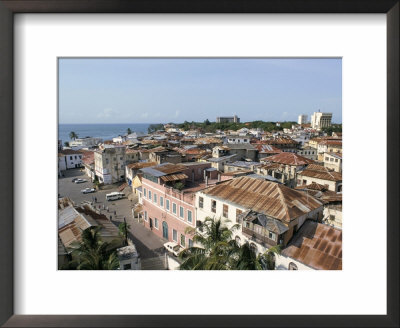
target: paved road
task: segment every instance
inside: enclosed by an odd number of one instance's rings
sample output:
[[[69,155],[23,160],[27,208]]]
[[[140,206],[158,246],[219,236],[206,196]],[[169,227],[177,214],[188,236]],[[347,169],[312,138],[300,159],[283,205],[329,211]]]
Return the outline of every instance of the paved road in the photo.
[[[78,169],[70,169],[72,170],[63,171],[64,177],[58,179],[59,192],[60,197],[68,197],[72,200],[79,206],[84,201],[93,202],[95,196],[97,200],[96,206],[101,208],[103,213],[108,217],[112,216],[112,221],[116,226],[123,221],[124,217],[130,226],[130,237],[134,243],[142,259],[154,257],[164,253],[163,243],[166,242],[155,235],[132,217],[132,208],[135,202],[128,199],[127,197],[119,200],[107,202],[104,195],[114,191],[118,191],[117,185],[109,186],[111,189],[97,191],[89,194],[82,194],[80,190],[87,188],[92,188],[93,184],[85,174]],[[78,184],[73,183],[72,179],[76,177],[89,180],[87,182]],[[130,188],[125,188],[124,192],[126,196],[131,193]]]

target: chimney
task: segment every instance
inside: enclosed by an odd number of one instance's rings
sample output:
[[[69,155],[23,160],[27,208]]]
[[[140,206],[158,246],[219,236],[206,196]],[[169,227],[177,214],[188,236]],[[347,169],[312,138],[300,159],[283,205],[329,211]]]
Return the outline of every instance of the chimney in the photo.
[[[205,184],[207,188],[208,185],[208,178],[206,175],[205,180]]]

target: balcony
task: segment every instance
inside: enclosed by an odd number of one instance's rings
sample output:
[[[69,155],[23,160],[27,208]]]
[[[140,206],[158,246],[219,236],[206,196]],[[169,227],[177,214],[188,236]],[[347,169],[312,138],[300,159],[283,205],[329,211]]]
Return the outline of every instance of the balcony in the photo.
[[[265,235],[260,234],[248,228],[242,227],[242,233],[251,240],[265,246],[269,246],[268,247],[277,245],[277,242],[274,241],[270,239]]]

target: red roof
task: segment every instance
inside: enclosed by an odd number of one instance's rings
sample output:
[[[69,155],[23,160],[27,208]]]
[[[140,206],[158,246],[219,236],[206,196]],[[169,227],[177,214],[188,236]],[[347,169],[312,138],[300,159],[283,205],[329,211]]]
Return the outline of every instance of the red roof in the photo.
[[[266,157],[266,161],[282,164],[299,166],[301,165],[305,165],[315,163],[313,160],[304,157],[290,152],[283,152],[276,155],[271,156],[267,158]]]

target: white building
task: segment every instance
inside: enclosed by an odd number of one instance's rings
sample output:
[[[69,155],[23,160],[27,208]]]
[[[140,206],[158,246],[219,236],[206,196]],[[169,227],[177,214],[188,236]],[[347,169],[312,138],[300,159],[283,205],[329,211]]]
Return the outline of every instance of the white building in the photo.
[[[69,142],[70,147],[79,148],[90,148],[96,146],[103,141],[102,140],[101,138],[88,137],[84,137],[86,138],[78,138]]]
[[[126,151],[124,146],[103,146],[103,148],[96,151],[94,153],[95,173],[101,183],[110,184],[125,180]]]
[[[68,149],[64,149],[58,153],[58,163],[59,171],[61,171],[69,169],[82,167],[82,157],[83,157],[81,152],[77,150]]]
[[[307,123],[307,119],[308,119],[307,115],[301,114],[303,115],[299,115],[298,118],[298,124],[305,124]]]
[[[139,255],[134,244],[126,246],[117,249],[117,253],[120,265],[120,270],[140,270],[141,268],[141,264]]]
[[[229,135],[227,136],[226,137],[226,142],[229,144],[235,144],[250,143],[251,137],[253,136],[249,135]]]
[[[333,113],[326,113],[318,112],[314,112],[312,116],[311,117],[311,125],[313,129],[321,130],[323,128],[331,126],[332,114]]]

